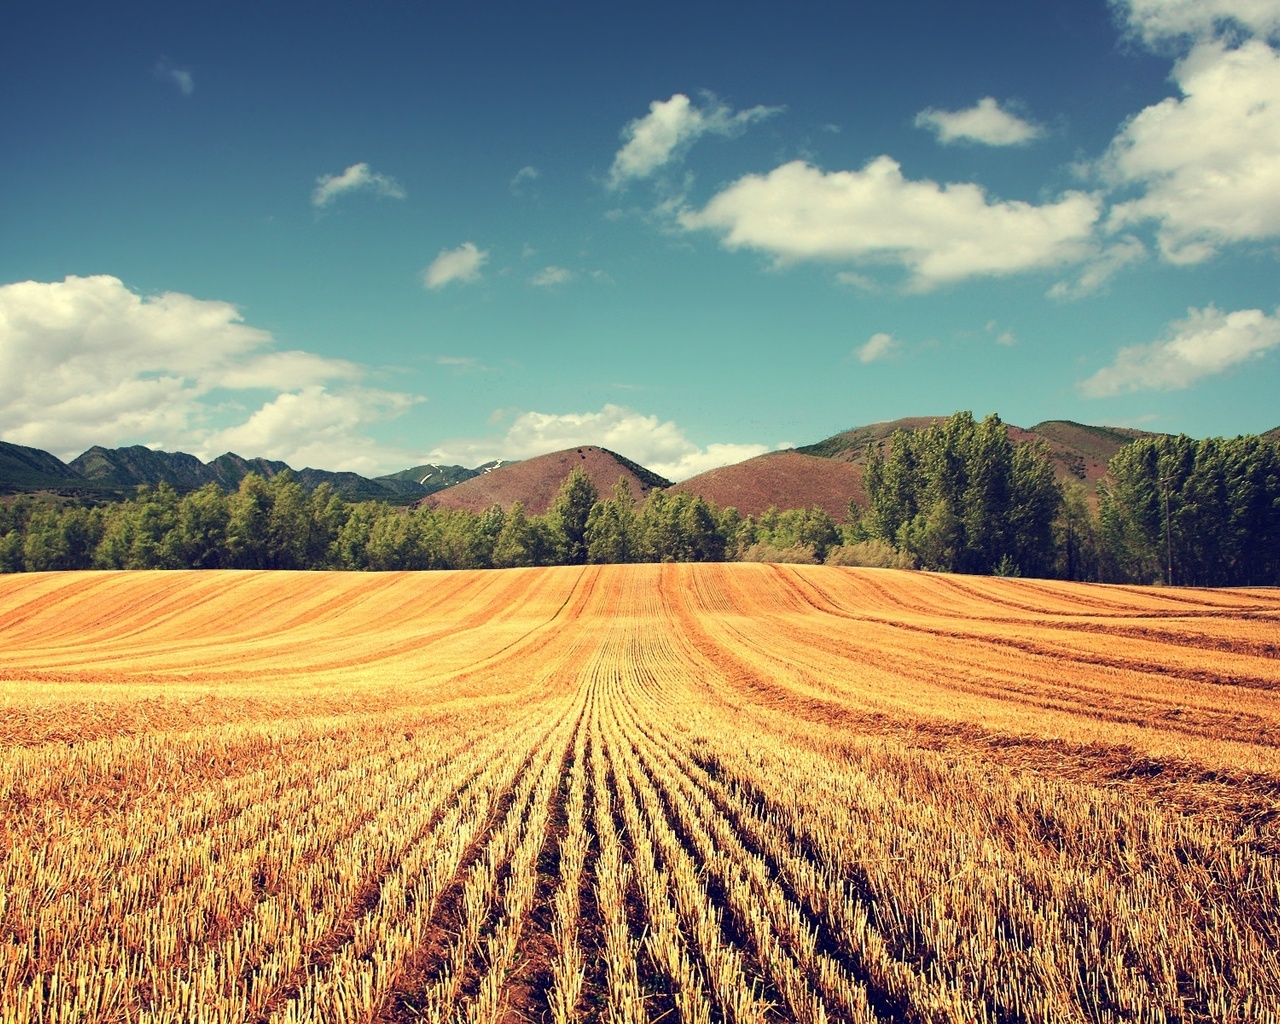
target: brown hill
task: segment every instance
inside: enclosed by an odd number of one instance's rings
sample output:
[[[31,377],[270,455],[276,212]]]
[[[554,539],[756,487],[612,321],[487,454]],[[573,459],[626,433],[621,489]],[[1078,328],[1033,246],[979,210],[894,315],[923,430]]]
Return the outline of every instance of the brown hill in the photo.
[[[860,463],[819,457],[794,450],[786,450],[762,455],[737,464],[708,471],[677,484],[671,489],[699,495],[721,507],[734,506],[743,514],[758,516],[772,506],[782,509],[820,507],[829,512],[837,522],[844,520],[849,499],[865,504],[862,480],[863,468]]]
[[[1059,480],[1073,479],[1083,483],[1092,491],[1105,473],[1110,459],[1124,446],[1140,438],[1158,436],[1154,433],[1137,429],[1087,425],[1069,421],[1045,421],[1027,430],[1009,425],[1010,436],[1015,442],[1043,440],[1049,448]]]
[[[620,477],[627,480],[636,499],[641,501],[653,488],[670,486],[670,481],[609,450],[593,446],[581,446],[501,466],[421,499],[414,507],[480,512],[496,504],[508,508],[517,501],[523,502],[527,514],[540,514],[546,512],[564,481],[576,467],[582,467],[602,498],[608,497]]]

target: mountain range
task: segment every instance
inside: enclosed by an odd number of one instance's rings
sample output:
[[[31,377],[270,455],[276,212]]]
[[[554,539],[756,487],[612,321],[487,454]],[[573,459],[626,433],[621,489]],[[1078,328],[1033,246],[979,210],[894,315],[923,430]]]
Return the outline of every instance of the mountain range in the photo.
[[[506,507],[520,500],[529,514],[544,513],[572,468],[581,466],[603,496],[622,478],[639,501],[656,487],[697,494],[722,507],[733,506],[745,514],[759,515],[768,508],[821,507],[840,520],[850,500],[864,505],[863,472],[869,445],[885,446],[896,430],[915,431],[945,417],[914,417],[853,428],[807,446],[768,453],[738,464],[711,470],[675,484],[622,455],[588,444],[516,462],[494,461],[474,468],[427,464],[371,479],[352,473],[309,469],[293,470],[284,462],[226,454],[206,463],[187,453],[170,453],[139,446],[111,449],[95,446],[67,464],[42,450],[0,441],[0,494],[45,491],[69,497],[111,500],[129,496],[138,486],[165,483],[184,493],[212,482],[232,490],[251,472],[270,478],[289,469],[308,491],[326,482],[346,500],[376,500],[434,508],[479,511],[496,504]],[[1060,480],[1075,479],[1093,491],[1113,455],[1127,443],[1152,433],[1134,429],[1049,420],[1029,428],[1006,426],[1014,443],[1045,442]],[[1261,436],[1280,442],[1279,426]]]
[[[295,470],[282,461],[259,458],[247,459],[230,452],[206,463],[187,453],[158,451],[139,445],[114,449],[94,446],[67,464],[42,450],[0,441],[0,494],[45,491],[67,496],[108,500],[130,496],[138,486],[165,483],[183,493],[213,483],[233,491],[250,472],[269,478],[289,470],[308,492],[325,482],[348,501],[375,500],[405,503],[487,472],[499,463],[474,467],[423,465],[372,480],[352,472],[336,472],[307,468]]]

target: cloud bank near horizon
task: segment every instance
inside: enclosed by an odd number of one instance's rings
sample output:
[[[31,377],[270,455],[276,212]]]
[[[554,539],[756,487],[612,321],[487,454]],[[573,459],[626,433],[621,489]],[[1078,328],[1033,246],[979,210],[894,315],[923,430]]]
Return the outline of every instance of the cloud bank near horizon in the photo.
[[[96,444],[113,447],[134,443],[191,453],[207,461],[228,450],[285,461],[291,465],[368,473],[385,471],[386,459],[400,457],[365,433],[370,424],[401,415],[422,399],[417,395],[365,385],[369,370],[353,362],[299,350],[278,350],[271,333],[247,324],[235,305],[174,292],[140,296],[113,275],[99,275],[48,282],[27,281],[0,286],[0,438],[70,459]]]
[[[523,459],[586,444],[607,448],[677,482],[711,469],[740,462],[772,450],[764,444],[714,443],[702,446],[695,444],[673,420],[662,421],[658,416],[644,414],[624,406],[607,403],[599,411],[553,414],[536,411],[515,412],[505,433],[485,438],[455,439],[440,443],[429,455],[433,463],[475,466],[497,458],[512,460]]]

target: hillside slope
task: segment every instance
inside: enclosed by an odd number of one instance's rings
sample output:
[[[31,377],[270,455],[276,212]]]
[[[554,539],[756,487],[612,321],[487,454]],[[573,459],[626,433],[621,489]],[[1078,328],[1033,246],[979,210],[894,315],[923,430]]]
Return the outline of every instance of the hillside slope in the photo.
[[[0,488],[0,492],[9,489],[34,489],[56,487],[74,479],[78,476],[71,468],[51,454],[39,449],[0,441],[0,484],[8,485]]]
[[[601,497],[608,497],[619,478],[626,478],[636,500],[642,500],[654,487],[670,487],[670,481],[609,450],[593,446],[581,446],[502,466],[421,499],[414,507],[435,508],[479,512],[496,504],[508,508],[517,501],[522,502],[528,514],[541,514],[547,510],[564,481],[575,468],[582,468],[595,486]]]
[[[744,462],[708,471],[676,484],[671,490],[699,495],[722,508],[733,506],[744,515],[758,516],[772,506],[782,509],[819,507],[824,509],[838,522],[845,518],[848,502],[852,499],[860,505],[865,504],[863,484],[863,467],[860,463],[824,458],[794,450],[784,450],[755,457]]]
[[[1108,461],[1125,445],[1141,437],[1161,436],[1154,433],[1135,429],[1088,425],[1065,420],[1050,420],[1028,428],[1005,424],[1010,437],[1016,444],[1042,442],[1048,447],[1058,480],[1077,480],[1092,490],[1106,472]],[[886,445],[896,431],[916,432],[946,418],[939,416],[906,418],[853,428],[819,442],[796,449],[802,453],[847,462],[865,464],[868,445]]]
[[[488,472],[504,463],[498,459],[473,469],[457,465],[424,464],[374,478],[375,482],[397,492],[418,497],[451,487]]]

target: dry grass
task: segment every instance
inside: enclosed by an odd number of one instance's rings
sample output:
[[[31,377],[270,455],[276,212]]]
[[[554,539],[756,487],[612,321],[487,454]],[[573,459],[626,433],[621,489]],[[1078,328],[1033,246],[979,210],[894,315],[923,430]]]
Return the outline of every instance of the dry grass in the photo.
[[[905,1021],[1280,1021],[1280,594],[1274,591],[1153,590],[796,565],[735,564],[596,567],[429,574],[147,573],[32,575],[0,578],[0,1022],[367,1021]]]

